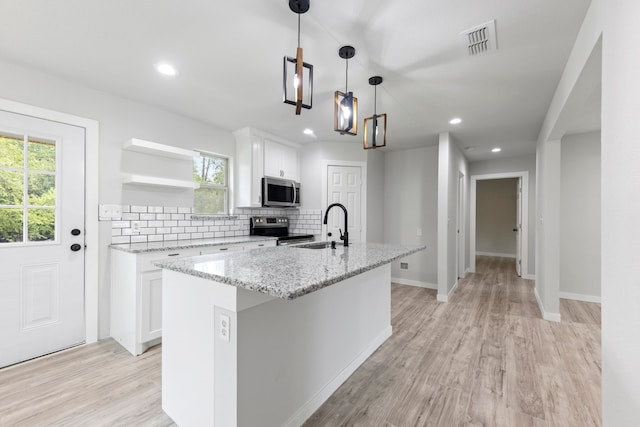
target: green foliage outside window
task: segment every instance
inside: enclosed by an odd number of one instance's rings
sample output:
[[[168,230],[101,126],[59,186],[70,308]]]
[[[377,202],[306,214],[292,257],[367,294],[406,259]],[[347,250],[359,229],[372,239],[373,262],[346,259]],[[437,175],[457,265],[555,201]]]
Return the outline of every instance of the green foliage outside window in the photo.
[[[42,241],[55,239],[55,215],[56,193],[55,178],[56,156],[56,146],[53,142],[30,139],[27,144],[27,175],[26,192],[24,180],[25,166],[24,162],[25,156],[24,142],[22,136],[0,135],[0,243],[15,242],[24,242],[24,221],[27,221],[27,241]],[[25,218],[25,207],[27,213]]]
[[[224,214],[228,213],[228,159],[207,154],[204,154],[194,159],[193,173],[194,177],[194,181],[200,183],[200,188],[194,191],[194,207],[196,213],[217,214]]]

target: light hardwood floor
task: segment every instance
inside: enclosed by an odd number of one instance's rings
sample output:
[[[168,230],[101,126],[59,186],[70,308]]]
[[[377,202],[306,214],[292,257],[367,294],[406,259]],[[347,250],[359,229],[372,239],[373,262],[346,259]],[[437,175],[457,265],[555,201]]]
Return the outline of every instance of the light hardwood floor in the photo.
[[[600,352],[600,308],[598,304],[561,300],[562,324],[541,320],[533,292],[533,282],[518,278],[514,273],[513,260],[479,256],[476,273],[463,280],[448,304],[438,303],[433,290],[397,285],[392,286],[392,320],[394,333],[329,399],[306,423],[304,427],[323,426],[596,426],[601,425]],[[110,339],[0,370],[0,426],[174,426],[160,408],[160,345],[135,358]]]

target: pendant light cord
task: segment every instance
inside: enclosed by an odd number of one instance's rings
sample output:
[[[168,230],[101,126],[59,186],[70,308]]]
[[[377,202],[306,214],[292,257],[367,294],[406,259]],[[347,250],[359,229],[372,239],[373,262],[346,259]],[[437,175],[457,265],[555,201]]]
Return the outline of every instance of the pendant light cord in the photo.
[[[300,48],[300,14],[298,14],[298,46],[296,47]]]
[[[375,85],[374,88],[374,117],[377,116],[377,85]]]
[[[345,80],[345,96],[348,92],[348,58],[346,58],[346,63]]]

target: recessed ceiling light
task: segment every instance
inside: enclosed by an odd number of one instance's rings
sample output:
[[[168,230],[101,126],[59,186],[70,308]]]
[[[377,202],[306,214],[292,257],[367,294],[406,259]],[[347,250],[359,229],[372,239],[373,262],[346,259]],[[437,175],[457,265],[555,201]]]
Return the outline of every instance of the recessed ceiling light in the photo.
[[[497,147],[495,149],[494,147],[491,151],[495,153],[500,152],[501,150],[501,148]]]
[[[171,65],[167,63],[160,63],[156,65],[156,70],[160,73],[167,76],[172,76],[172,77],[177,75],[177,70]]]
[[[313,135],[314,133],[314,131],[313,130],[309,128],[305,128],[303,131],[304,134],[309,135]]]
[[[458,124],[462,122],[462,119],[457,117],[452,119],[448,122],[451,124]]]

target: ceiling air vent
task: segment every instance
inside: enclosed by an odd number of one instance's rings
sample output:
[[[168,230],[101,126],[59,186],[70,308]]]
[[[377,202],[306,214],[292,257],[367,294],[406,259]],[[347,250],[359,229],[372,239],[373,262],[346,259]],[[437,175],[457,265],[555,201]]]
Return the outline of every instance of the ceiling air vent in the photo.
[[[480,55],[497,49],[496,26],[495,20],[493,20],[464,31],[461,33],[464,37],[466,47],[469,55],[472,56]]]

